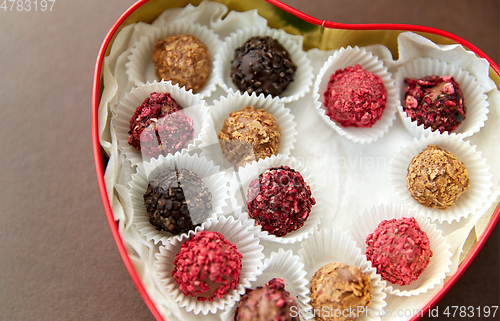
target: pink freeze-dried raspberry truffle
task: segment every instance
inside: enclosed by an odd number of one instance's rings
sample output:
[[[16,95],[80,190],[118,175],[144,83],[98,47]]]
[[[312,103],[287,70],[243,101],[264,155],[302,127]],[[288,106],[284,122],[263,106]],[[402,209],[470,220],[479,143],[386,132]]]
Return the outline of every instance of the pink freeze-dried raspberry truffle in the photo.
[[[403,285],[409,285],[420,276],[428,265],[433,254],[427,234],[420,228],[414,217],[397,219],[385,220],[380,223],[373,233],[368,235],[366,242],[367,247],[366,252],[366,256],[371,262],[383,279],[395,284]]]
[[[239,282],[242,266],[242,255],[237,249],[236,245],[228,241],[221,233],[208,231],[201,231],[193,237],[182,244],[180,251],[176,255],[174,261],[175,267],[172,274],[182,293],[189,296],[196,297],[198,301],[212,301],[216,298],[221,298],[231,290],[236,288]]]
[[[271,234],[281,237],[302,227],[309,216],[312,207],[316,202],[312,195],[310,188],[306,183],[300,173],[292,169],[289,166],[271,167],[250,183],[247,198],[247,205],[250,217],[255,219],[257,223],[261,225],[263,230],[267,231]]]

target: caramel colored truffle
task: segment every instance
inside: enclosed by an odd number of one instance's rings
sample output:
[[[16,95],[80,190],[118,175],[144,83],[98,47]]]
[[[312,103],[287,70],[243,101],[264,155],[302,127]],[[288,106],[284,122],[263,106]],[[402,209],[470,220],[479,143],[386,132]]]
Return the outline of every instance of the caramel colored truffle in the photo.
[[[157,76],[161,79],[177,84],[181,87],[186,87],[186,90],[191,90],[198,91],[202,89],[210,74],[211,70],[211,60],[207,46],[195,36],[190,34],[183,34],[179,35],[170,36],[163,40],[157,40],[152,53],[152,57],[155,67]]]
[[[313,276],[310,283],[311,291],[310,297],[312,308],[320,313],[315,315],[317,320],[330,321],[348,321],[353,320],[362,315],[371,302],[372,298],[372,287],[370,277],[362,272],[359,268],[343,263],[330,263],[320,268]]]
[[[430,145],[413,158],[408,168],[408,172],[406,178],[406,186],[412,197],[419,203],[427,207],[436,208],[444,210],[453,205],[464,192],[468,190],[469,186],[469,174],[464,164],[454,155],[448,151],[434,145]]]
[[[243,166],[247,163],[277,154],[281,139],[281,130],[274,117],[269,113],[263,109],[257,109],[252,106],[247,106],[242,109],[231,113],[229,117],[224,122],[223,127],[218,136],[222,150],[227,160],[235,166]]]

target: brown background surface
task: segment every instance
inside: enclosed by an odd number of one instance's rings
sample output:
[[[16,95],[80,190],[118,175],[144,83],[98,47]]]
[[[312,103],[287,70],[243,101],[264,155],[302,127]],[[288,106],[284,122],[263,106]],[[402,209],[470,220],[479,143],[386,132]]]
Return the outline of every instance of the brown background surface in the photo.
[[[94,64],[101,43],[112,24],[135,1],[129,0],[92,0],[80,1],[56,0],[52,12],[11,12],[0,9],[0,108],[1,112],[0,141],[1,190],[0,199],[0,320],[153,320],[152,316],[137,292],[121,260],[108,227],[98,189],[93,161],[91,138],[91,98]],[[287,4],[320,19],[350,23],[388,22],[427,25],[454,33],[478,46],[498,64],[500,60],[500,10],[498,0],[422,0],[418,1],[386,0],[285,0]],[[439,304],[441,311],[447,306],[457,305],[474,306],[499,305],[499,253],[500,234],[498,226],[470,268]]]

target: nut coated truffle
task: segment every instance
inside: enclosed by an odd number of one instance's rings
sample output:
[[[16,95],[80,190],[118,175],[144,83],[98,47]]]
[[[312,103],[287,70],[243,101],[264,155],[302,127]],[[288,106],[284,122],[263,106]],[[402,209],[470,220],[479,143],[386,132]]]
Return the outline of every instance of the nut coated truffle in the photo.
[[[182,244],[180,251],[176,255],[174,261],[175,267],[172,274],[182,293],[187,296],[196,297],[198,301],[213,301],[217,298],[221,298],[231,290],[235,289],[239,282],[242,266],[242,255],[237,249],[236,245],[226,240],[221,233],[208,231],[201,231]]]
[[[293,311],[292,307],[295,307],[295,312],[298,312],[298,306],[294,299],[291,297],[289,292],[284,289],[284,280],[279,278],[274,278],[268,282],[262,287],[258,287],[253,290],[248,288],[237,307],[234,319],[236,321],[265,321],[269,320],[278,321],[298,321],[298,318],[292,317]]]
[[[250,183],[247,196],[247,204],[249,216],[257,221],[255,222],[261,225],[263,229],[276,236],[280,237],[298,229],[303,226],[316,202],[312,196],[310,188],[306,183],[300,173],[292,169],[289,166],[271,167]]]
[[[297,68],[292,61],[290,55],[286,50],[277,40],[270,37],[255,36],[251,38],[242,46],[236,49],[234,59],[231,63],[231,77],[233,82],[239,90],[251,94],[254,92],[258,95],[262,93],[266,96],[271,95],[274,97],[280,95],[288,86],[293,80]]]
[[[387,91],[380,77],[377,75],[365,70],[358,64],[353,66],[349,66],[344,69],[339,69],[331,76],[324,94],[324,105],[326,108],[326,114],[333,120],[342,126],[346,127],[350,126],[357,127],[371,127],[381,118],[387,102]]]
[[[205,184],[198,175],[186,169],[181,169],[169,168],[163,171],[150,181],[147,189],[143,197],[145,206],[149,217],[150,222],[157,230],[170,232],[174,235],[183,233],[193,229],[207,219],[212,209],[212,196]]]
[[[366,240],[366,256],[371,262],[383,279],[395,284],[403,286],[410,284],[420,276],[428,265],[433,254],[427,234],[421,229],[414,217],[397,219],[385,220],[380,223],[373,233],[369,234]]]
[[[451,132],[457,128],[466,117],[466,109],[462,92],[459,85],[452,76],[447,76],[441,77],[436,75],[432,75],[419,79],[405,79],[404,81],[407,86],[405,89],[406,93],[403,105],[403,109],[410,118],[426,128],[430,127],[432,131],[438,130],[442,133],[446,131]]]
[[[227,160],[235,166],[243,166],[247,163],[277,154],[281,140],[281,129],[272,115],[263,109],[258,109],[252,106],[247,106],[240,110],[233,112],[224,121],[223,127],[218,136],[223,153]]]
[[[408,172],[406,178],[406,186],[413,199],[424,206],[444,210],[452,206],[469,187],[469,175],[466,167],[457,157],[450,152],[434,145],[429,145],[423,151],[413,158],[408,168]]]
[[[359,268],[343,263],[330,263],[320,268],[313,276],[310,283],[311,291],[311,307],[321,312],[316,315],[316,319],[327,321],[348,321],[353,320],[362,315],[371,302],[372,298],[372,287],[370,277],[362,272]]]
[[[203,42],[193,35],[189,34],[176,35],[170,36],[163,40],[160,39],[156,41],[152,54],[153,62],[155,66],[157,76],[161,79],[177,84],[181,87],[186,87],[186,90],[198,91],[202,89],[211,72],[211,60],[208,48]]]

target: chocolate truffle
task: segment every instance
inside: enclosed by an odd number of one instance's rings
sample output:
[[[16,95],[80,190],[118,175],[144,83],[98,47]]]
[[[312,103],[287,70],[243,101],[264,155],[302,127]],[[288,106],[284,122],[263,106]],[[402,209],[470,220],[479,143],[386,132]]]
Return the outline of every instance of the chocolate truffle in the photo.
[[[281,130],[274,117],[269,113],[263,109],[257,109],[252,106],[247,106],[240,110],[233,112],[224,121],[223,127],[218,136],[223,153],[227,160],[235,166],[243,166],[247,163],[277,154],[281,139]]]
[[[178,105],[169,93],[162,93],[152,92],[136,110],[130,121],[130,125],[128,143],[148,157],[156,157],[173,153],[187,147],[194,136],[193,120],[181,111],[182,107]]]
[[[163,40],[160,39],[156,41],[152,54],[153,62],[155,66],[157,76],[161,79],[177,84],[181,87],[186,87],[186,90],[198,91],[202,89],[211,72],[211,60],[208,48],[203,42],[193,35],[189,34],[176,35],[170,36]]]
[[[239,90],[252,94],[254,92],[258,95],[262,93],[266,96],[271,95],[274,97],[280,95],[288,86],[293,80],[294,75],[297,68],[292,61],[290,55],[286,50],[277,40],[267,36],[256,36],[251,38],[243,45],[236,49],[234,59],[231,63],[231,77],[233,82]]]
[[[402,286],[409,285],[420,276],[428,265],[433,254],[427,234],[421,229],[414,217],[397,219],[385,220],[380,223],[373,233],[369,234],[366,240],[366,258],[372,262],[372,266],[376,268],[378,273],[384,279],[394,284],[398,284]]]
[[[406,186],[412,197],[419,203],[427,207],[435,208],[444,210],[453,205],[464,192],[468,190],[469,186],[469,174],[463,162],[450,152],[434,145],[429,145],[423,151],[414,157],[409,165],[406,180]]]
[[[299,319],[291,316],[294,311],[290,309],[293,307],[298,311],[298,306],[294,299],[291,297],[289,292],[284,289],[284,280],[279,278],[274,278],[268,282],[262,287],[258,287],[254,290],[248,289],[241,299],[235,313],[234,321],[266,321],[270,320],[277,321],[296,321]]]
[[[316,319],[327,321],[347,321],[353,320],[362,315],[366,308],[371,303],[372,297],[372,287],[370,277],[364,273],[359,268],[343,263],[329,263],[318,270],[313,276],[310,282],[311,291],[310,295],[312,308],[321,313],[316,315]]]
[[[315,200],[312,196],[310,188],[304,180],[301,174],[288,166],[281,166],[268,169],[257,178],[250,183],[247,196],[247,204],[249,216],[257,221],[255,222],[261,225],[263,230],[279,237],[283,236],[302,227],[309,216],[312,206],[316,204]]]
[[[198,301],[213,301],[217,298],[221,298],[231,290],[235,289],[239,282],[242,266],[242,255],[237,249],[236,245],[228,241],[221,233],[208,231],[201,231],[182,244],[180,251],[176,255],[174,261],[175,267],[172,274],[182,293],[187,296],[196,297]]]
[[[410,118],[426,128],[430,127],[432,131],[439,130],[441,134],[446,131],[451,132],[457,128],[466,116],[466,109],[462,92],[459,85],[452,76],[447,76],[441,77],[436,75],[432,75],[419,79],[412,79],[406,78],[404,81],[407,86],[405,89],[405,99],[403,103],[403,109]]]
[[[381,118],[387,102],[387,91],[381,78],[377,75],[363,69],[358,63],[353,66],[349,66],[344,69],[338,69],[331,76],[324,94],[324,105],[326,108],[326,114],[333,120],[342,126],[347,127],[349,126],[370,128]]]
[[[149,217],[150,222],[157,230],[170,232],[175,235],[187,232],[193,229],[207,219],[212,209],[212,195],[200,177],[191,171],[182,168],[178,170],[174,168],[170,168],[161,172],[153,179],[149,182],[148,187],[143,197],[145,206]]]

